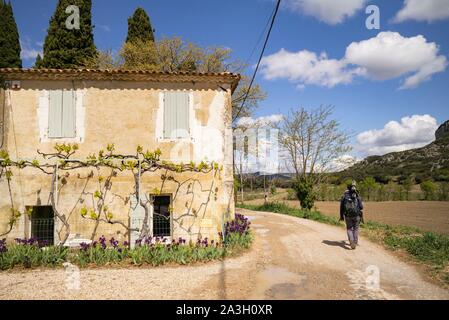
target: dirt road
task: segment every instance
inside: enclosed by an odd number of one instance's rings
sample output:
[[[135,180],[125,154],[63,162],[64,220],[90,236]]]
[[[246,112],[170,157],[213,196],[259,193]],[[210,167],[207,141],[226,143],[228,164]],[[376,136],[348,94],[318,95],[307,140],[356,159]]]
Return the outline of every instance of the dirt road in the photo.
[[[23,272],[0,272],[0,299],[202,299],[449,299],[449,291],[440,288],[424,280],[415,268],[403,262],[379,246],[362,239],[360,246],[354,251],[347,249],[344,245],[345,235],[343,229],[297,218],[269,213],[254,212],[242,210],[244,214],[250,216],[257,239],[251,252],[237,258],[198,266],[147,268],[81,270],[80,287],[76,288],[63,270],[38,270]],[[376,273],[380,281],[377,286]]]

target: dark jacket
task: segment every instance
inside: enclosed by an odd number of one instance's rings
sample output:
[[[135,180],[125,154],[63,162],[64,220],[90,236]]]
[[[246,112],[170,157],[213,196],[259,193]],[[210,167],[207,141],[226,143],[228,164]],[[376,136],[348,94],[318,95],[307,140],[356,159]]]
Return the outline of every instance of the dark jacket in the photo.
[[[346,190],[340,202],[340,219],[344,219],[345,211],[344,209],[345,201],[350,199],[351,197],[351,192],[350,194],[349,190]],[[361,213],[363,209],[363,204],[362,199],[357,193],[357,198],[358,206]]]

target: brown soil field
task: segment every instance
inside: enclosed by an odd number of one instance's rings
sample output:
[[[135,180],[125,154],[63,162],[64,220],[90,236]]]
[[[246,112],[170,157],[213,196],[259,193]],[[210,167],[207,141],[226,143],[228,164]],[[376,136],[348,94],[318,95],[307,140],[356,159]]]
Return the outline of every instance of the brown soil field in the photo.
[[[433,201],[392,201],[388,202],[364,202],[365,209],[364,212],[365,221],[374,221],[392,225],[400,225],[417,227],[426,231],[432,231],[444,234],[449,234],[449,202]],[[316,202],[317,210],[326,215],[339,217],[339,202]],[[280,200],[293,207],[299,207],[298,201],[290,200]],[[256,199],[258,200],[247,201],[248,204],[262,204],[264,199]]]

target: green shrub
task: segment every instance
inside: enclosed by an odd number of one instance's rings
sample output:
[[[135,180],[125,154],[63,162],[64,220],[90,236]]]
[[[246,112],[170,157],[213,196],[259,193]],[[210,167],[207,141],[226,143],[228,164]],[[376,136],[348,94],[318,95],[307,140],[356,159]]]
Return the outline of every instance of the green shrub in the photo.
[[[301,208],[307,211],[309,211],[314,207],[314,203],[316,199],[316,195],[314,191],[313,186],[310,182],[302,181],[298,181],[294,183],[293,189],[295,190],[297,197],[300,202],[300,204]]]

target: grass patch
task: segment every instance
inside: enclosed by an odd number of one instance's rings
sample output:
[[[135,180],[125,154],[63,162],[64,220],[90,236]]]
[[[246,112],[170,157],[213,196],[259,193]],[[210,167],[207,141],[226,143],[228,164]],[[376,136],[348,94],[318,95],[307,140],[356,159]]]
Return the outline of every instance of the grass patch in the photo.
[[[361,225],[361,233],[372,241],[383,244],[386,247],[393,250],[401,250],[407,252],[410,257],[424,265],[430,271],[430,275],[446,286],[449,286],[449,237],[445,235],[441,235],[436,233],[423,231],[416,227],[400,226],[394,226],[372,221],[368,221]],[[273,202],[261,205],[237,205],[237,207],[257,211],[261,211],[278,213],[316,221],[336,226],[344,227],[344,223],[338,221],[338,217],[330,217],[315,211],[308,213],[300,209],[293,208],[283,203]]]

